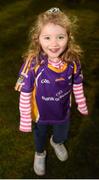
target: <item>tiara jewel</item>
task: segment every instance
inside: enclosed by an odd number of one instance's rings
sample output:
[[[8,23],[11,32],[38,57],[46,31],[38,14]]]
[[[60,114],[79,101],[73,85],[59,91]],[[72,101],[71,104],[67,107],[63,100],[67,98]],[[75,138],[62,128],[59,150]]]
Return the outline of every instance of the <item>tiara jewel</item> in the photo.
[[[53,13],[61,12],[59,8],[54,7],[50,9],[46,12]]]

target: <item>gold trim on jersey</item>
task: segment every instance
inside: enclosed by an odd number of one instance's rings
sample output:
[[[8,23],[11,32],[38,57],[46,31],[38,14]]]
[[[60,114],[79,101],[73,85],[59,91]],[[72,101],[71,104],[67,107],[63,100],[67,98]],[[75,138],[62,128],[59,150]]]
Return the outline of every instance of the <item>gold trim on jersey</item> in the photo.
[[[67,66],[67,63],[64,63],[62,67],[60,68],[53,67],[51,64],[48,64],[48,68],[54,71],[55,72],[60,73],[66,70]]]
[[[36,99],[36,85],[35,83],[34,88],[32,94],[32,103],[31,101],[32,105],[32,117],[33,121],[37,122],[39,117],[39,113],[37,104]]]

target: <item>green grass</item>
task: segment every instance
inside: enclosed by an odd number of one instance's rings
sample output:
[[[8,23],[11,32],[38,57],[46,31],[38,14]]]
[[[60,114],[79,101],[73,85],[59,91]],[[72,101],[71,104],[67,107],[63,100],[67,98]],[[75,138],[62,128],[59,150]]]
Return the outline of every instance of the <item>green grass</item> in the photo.
[[[89,117],[82,117],[73,105],[72,109],[71,124],[69,134],[69,138],[66,144],[69,152],[69,159],[65,162],[62,163],[58,161],[48,141],[47,146],[48,153],[47,164],[47,170],[46,174],[43,178],[57,179],[58,178],[86,178],[99,178],[99,173],[98,169],[99,165],[99,129],[98,131],[99,123],[98,117],[99,115],[98,111],[99,103],[99,95],[98,91],[99,87],[98,77],[99,63],[99,55],[98,51],[99,47],[99,18],[98,11],[95,11],[95,4],[93,7],[91,1],[91,8],[90,3],[79,7],[80,6],[72,6],[62,3],[58,1],[47,0],[47,5],[44,0],[42,2],[43,6],[38,6],[41,2],[40,0],[35,1],[31,0],[27,0],[15,1],[7,0],[1,2],[0,9],[0,31],[1,29],[0,38],[0,153],[0,178],[5,179],[35,179],[40,178],[34,174],[32,166],[33,164],[33,158],[35,150],[34,145],[33,137],[32,133],[22,133],[18,131],[19,122],[18,99],[19,94],[13,90],[15,85],[19,69],[22,62],[21,56],[28,43],[27,38],[29,29],[36,15],[40,12],[53,6],[58,6],[62,8],[67,11],[70,16],[77,16],[78,18],[79,29],[76,38],[84,50],[85,54],[82,60],[82,64],[84,76],[85,92],[87,99],[90,114]],[[98,3],[96,9],[99,9],[99,5]],[[88,9],[85,7],[89,7]],[[50,130],[48,133],[50,134]]]

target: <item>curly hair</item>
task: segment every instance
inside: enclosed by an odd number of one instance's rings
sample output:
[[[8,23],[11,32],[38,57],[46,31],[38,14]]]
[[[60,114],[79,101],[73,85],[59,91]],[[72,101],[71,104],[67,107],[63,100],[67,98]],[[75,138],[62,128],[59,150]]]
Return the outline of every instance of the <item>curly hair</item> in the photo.
[[[73,23],[68,16],[63,12],[61,11],[55,12],[51,12],[48,10],[38,15],[35,22],[34,23],[30,31],[29,36],[30,41],[29,46],[27,50],[24,55],[25,59],[26,59],[31,56],[32,57],[36,57],[36,62],[39,63],[39,55],[41,51],[41,48],[39,42],[39,37],[42,29],[46,24],[51,23],[58,25],[66,29],[66,31],[68,35],[68,41],[67,46],[65,50],[61,55],[61,59],[66,62],[70,62],[75,61],[73,60],[79,61],[80,58],[83,51],[82,51],[81,47],[77,44],[76,45],[75,39],[73,33],[74,35],[76,25],[74,21]]]

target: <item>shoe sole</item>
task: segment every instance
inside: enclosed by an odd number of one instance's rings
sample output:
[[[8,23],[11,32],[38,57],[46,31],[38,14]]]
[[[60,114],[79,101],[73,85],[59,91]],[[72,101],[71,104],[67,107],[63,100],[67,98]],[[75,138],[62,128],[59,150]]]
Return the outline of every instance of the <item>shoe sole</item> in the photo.
[[[68,152],[67,155],[64,159],[60,158],[58,154],[55,150],[54,146],[51,141],[50,139],[50,143],[52,147],[53,148],[56,155],[59,160],[63,162],[67,160],[68,158]]]
[[[45,174],[45,172],[39,172],[37,168],[34,166],[34,171],[36,175],[40,176],[44,176]]]

